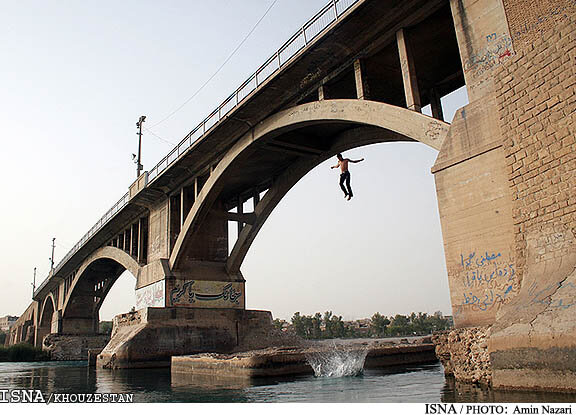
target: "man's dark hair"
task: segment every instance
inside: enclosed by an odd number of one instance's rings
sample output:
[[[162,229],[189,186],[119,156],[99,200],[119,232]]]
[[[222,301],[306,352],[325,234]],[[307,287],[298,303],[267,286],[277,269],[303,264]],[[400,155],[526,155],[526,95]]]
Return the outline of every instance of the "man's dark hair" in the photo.
[[[343,157],[341,153],[338,153],[337,156],[338,159],[343,159]]]

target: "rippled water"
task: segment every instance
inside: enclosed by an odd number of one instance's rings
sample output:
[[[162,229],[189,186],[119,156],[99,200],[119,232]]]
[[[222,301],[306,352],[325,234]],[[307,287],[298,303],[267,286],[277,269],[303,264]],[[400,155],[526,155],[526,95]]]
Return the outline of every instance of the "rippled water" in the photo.
[[[350,377],[317,377],[311,376],[257,380],[196,377],[188,375],[171,375],[169,369],[138,369],[117,371],[97,370],[87,367],[86,362],[47,362],[43,363],[0,363],[0,389],[40,389],[44,394],[55,393],[134,393],[134,402],[397,402],[576,402],[576,395],[570,394],[499,392],[475,386],[458,384],[444,377],[442,365],[438,364],[391,368],[384,370],[365,370],[362,376]]]

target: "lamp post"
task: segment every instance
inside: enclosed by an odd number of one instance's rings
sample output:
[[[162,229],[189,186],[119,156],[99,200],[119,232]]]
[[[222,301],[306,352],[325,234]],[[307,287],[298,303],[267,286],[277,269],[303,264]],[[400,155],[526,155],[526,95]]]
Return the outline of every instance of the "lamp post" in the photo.
[[[36,272],[37,268],[35,266],[34,271],[34,273],[32,287],[32,298],[34,298],[34,294],[36,286],[35,283],[36,276]]]
[[[52,241],[52,254],[50,259],[51,265],[51,271],[53,271],[54,267],[54,257],[55,243],[55,239],[57,238],[53,238]]]
[[[138,128],[137,136],[138,134],[139,138],[138,149],[137,160],[136,158],[135,162],[137,165],[137,177],[138,179],[143,168],[142,164],[141,163],[141,145],[142,129],[142,125],[146,118],[146,116],[141,116],[136,124]]]

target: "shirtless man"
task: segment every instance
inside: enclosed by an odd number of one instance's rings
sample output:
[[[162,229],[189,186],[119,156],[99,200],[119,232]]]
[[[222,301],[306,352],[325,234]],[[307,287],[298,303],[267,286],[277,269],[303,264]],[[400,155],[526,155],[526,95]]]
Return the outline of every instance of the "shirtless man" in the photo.
[[[340,187],[344,193],[344,197],[349,200],[353,197],[353,193],[350,184],[350,173],[348,169],[348,163],[358,163],[365,160],[364,159],[356,160],[352,160],[347,158],[343,158],[341,153],[337,154],[338,161],[337,165],[331,166],[331,170],[332,169],[340,167],[341,172],[340,179]],[[344,182],[346,182],[346,187],[344,186]]]

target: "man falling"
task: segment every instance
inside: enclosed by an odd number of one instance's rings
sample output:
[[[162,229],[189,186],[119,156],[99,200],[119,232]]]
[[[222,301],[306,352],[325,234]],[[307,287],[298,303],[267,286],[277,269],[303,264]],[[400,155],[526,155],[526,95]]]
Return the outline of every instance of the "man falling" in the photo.
[[[340,179],[340,187],[344,193],[344,197],[349,200],[353,197],[353,193],[350,184],[350,173],[348,169],[349,163],[358,163],[365,160],[364,159],[356,160],[352,160],[347,158],[343,158],[342,154],[338,153],[337,155],[338,161],[337,165],[331,166],[331,170],[332,169],[340,167],[341,172]],[[344,183],[347,183],[345,188]]]

